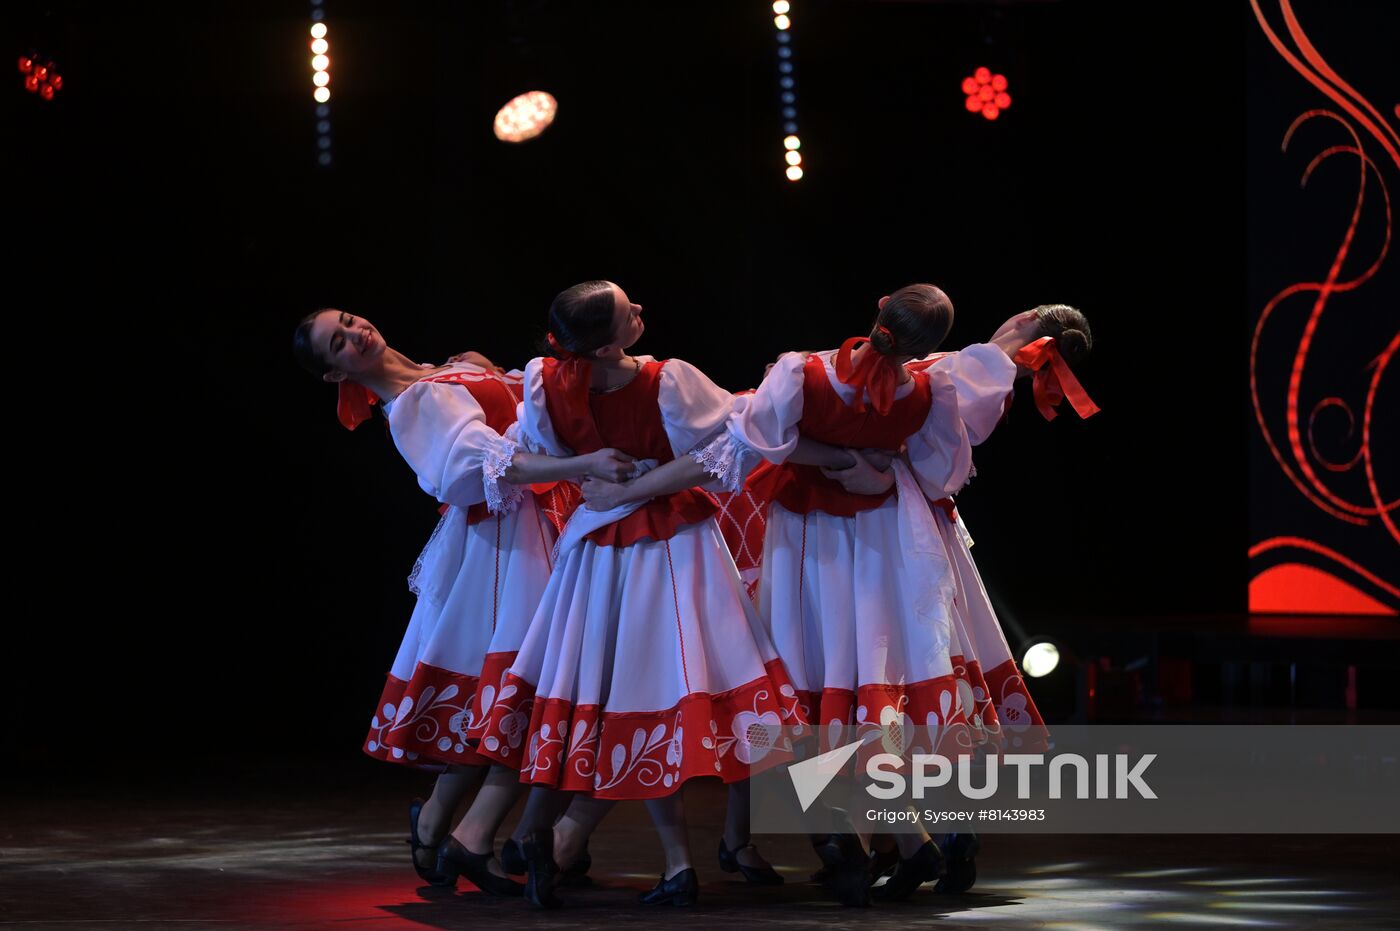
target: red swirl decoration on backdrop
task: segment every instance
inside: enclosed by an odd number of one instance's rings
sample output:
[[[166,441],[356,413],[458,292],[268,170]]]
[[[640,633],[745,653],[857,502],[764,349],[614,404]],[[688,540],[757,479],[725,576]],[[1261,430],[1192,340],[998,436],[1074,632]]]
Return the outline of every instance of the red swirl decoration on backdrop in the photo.
[[[1256,421],[1268,449],[1285,476],[1314,507],[1335,520],[1365,528],[1379,521],[1398,545],[1400,535],[1393,512],[1400,504],[1400,497],[1386,501],[1380,484],[1373,441],[1379,388],[1400,343],[1400,330],[1365,368],[1371,370],[1360,418],[1359,446],[1343,461],[1330,461],[1317,450],[1316,427],[1323,412],[1338,411],[1345,417],[1347,442],[1356,436],[1357,416],[1352,404],[1339,396],[1323,397],[1303,416],[1300,410],[1303,377],[1320,321],[1334,295],[1358,290],[1375,276],[1387,257],[1392,236],[1392,211],[1384,169],[1400,168],[1400,136],[1384,115],[1328,64],[1306,36],[1288,0],[1278,0],[1278,7],[1296,50],[1290,49],[1270,25],[1258,0],[1249,0],[1261,30],[1282,59],[1340,109],[1309,109],[1299,115],[1284,135],[1282,149],[1287,152],[1296,135],[1308,124],[1339,126],[1346,138],[1317,152],[1300,178],[1303,188],[1320,165],[1337,156],[1351,157],[1357,169],[1356,195],[1350,219],[1324,280],[1293,283],[1271,297],[1256,321],[1250,352],[1250,390]],[[1255,571],[1249,590],[1251,610],[1348,611],[1395,614],[1399,589],[1358,563],[1316,542],[1297,537],[1276,537],[1250,548],[1251,560],[1282,546],[1324,557],[1330,567],[1343,567],[1374,593],[1370,594],[1329,572],[1309,566],[1290,564]],[[1261,339],[1277,308],[1301,293],[1312,295],[1312,306],[1296,343],[1284,403],[1287,445],[1277,442],[1266,417],[1266,398],[1260,384]],[[1377,190],[1384,210],[1384,239],[1375,257],[1363,271],[1348,278],[1343,275],[1369,197],[1373,203]],[[1367,498],[1361,501],[1335,490],[1330,483],[1361,468]],[[1368,154],[1367,146],[1378,147],[1385,156]]]

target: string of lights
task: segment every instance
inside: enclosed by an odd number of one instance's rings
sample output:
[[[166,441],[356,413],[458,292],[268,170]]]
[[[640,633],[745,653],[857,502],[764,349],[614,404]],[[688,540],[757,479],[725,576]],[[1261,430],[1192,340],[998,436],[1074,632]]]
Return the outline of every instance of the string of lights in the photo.
[[[780,108],[784,135],[783,143],[786,178],[791,181],[799,181],[804,175],[804,157],[801,151],[801,140],[799,134],[795,69],[792,36],[792,3],[788,0],[775,0],[772,5],[778,61],[777,66]]]
[[[325,22],[323,0],[311,0],[311,11],[310,44],[313,91],[313,98],[315,102],[316,156],[317,164],[325,168],[332,164],[331,112],[329,103],[331,96],[328,27]]]

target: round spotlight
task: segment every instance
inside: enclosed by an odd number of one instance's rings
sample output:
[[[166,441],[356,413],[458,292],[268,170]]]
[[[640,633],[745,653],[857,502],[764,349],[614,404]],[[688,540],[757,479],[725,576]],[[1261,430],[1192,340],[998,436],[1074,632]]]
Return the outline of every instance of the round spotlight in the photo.
[[[34,64],[33,60],[25,55],[18,58],[18,69],[20,73],[28,74],[33,71]]]
[[[791,6],[789,0],[777,0],[772,5],[773,13],[780,15],[790,13]]]
[[[789,150],[796,150],[801,148],[801,142],[799,137],[795,135],[788,135],[784,140],[784,147]]]
[[[798,127],[797,123],[793,121],[789,121],[784,124],[784,132],[790,134],[794,134],[798,131]]]
[[[1054,671],[1060,663],[1060,650],[1055,644],[1048,641],[1039,641],[1031,644],[1025,651],[1022,661],[1022,669],[1027,676],[1034,678],[1044,677]]]
[[[997,94],[994,100],[995,106],[1000,109],[1005,109],[1010,107],[1012,100],[1009,94],[1002,92]]]
[[[789,165],[795,166],[801,164],[802,158],[801,154],[796,151],[788,151],[785,156]]]
[[[313,83],[319,88],[324,88],[329,83],[330,77],[326,71],[322,70],[323,71],[316,71],[313,76]]]
[[[327,28],[325,24],[321,22],[317,22],[311,26],[310,33],[313,39],[323,39],[327,33]]]
[[[790,28],[791,22],[790,18],[786,15],[777,15],[774,20],[774,24],[778,30],[786,30]]]
[[[794,165],[787,168],[786,173],[787,178],[792,181],[796,181],[802,178],[804,173],[802,168]]]
[[[329,45],[327,41],[323,38],[313,39],[310,47],[314,55],[323,55],[328,51]]]
[[[314,93],[314,99],[319,103],[324,103],[329,100],[331,95],[328,87],[322,86],[316,89]]]
[[[996,120],[999,116],[1001,110],[994,105],[988,104],[982,108],[982,115],[989,120]]]
[[[980,67],[975,70],[974,75],[975,81],[980,85],[988,84],[992,79],[992,72],[987,67]]]
[[[318,118],[324,118],[329,117],[330,109],[326,104],[317,105],[316,114]],[[327,92],[327,97],[329,96]]]
[[[966,107],[969,112],[977,113],[981,111],[983,103],[979,97],[975,94],[966,98]]]
[[[558,107],[557,100],[547,92],[531,91],[514,97],[496,113],[493,126],[496,137],[502,141],[516,143],[525,141],[540,135],[554,121]]]
[[[325,54],[317,54],[311,61],[313,69],[318,72],[324,72],[329,68],[330,60]]]
[[[991,86],[998,92],[1007,90],[1008,85],[1008,80],[1004,75],[998,74],[993,74],[991,81]]]

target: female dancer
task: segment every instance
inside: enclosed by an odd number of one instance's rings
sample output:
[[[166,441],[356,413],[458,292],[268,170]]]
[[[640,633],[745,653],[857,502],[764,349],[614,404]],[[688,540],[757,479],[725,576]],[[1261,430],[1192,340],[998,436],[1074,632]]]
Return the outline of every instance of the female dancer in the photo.
[[[770,504],[758,606],[810,715],[821,723],[900,730],[908,750],[917,747],[911,717],[927,727],[932,750],[969,742],[965,715],[950,702],[956,685],[947,639],[952,586],[945,557],[922,494],[942,497],[962,484],[970,468],[969,443],[958,412],[956,389],[944,373],[909,373],[901,364],[936,349],[952,325],[952,305],[941,291],[929,285],[912,285],[882,299],[870,340],[851,339],[838,351],[782,356],[752,396],[738,398],[726,436],[710,448],[704,464],[733,491],[761,459],[782,464],[769,481]],[[902,479],[899,496],[888,487],[869,494],[853,493],[818,467],[843,468],[861,456],[835,447],[895,450],[908,444],[908,464],[894,467]],[[867,898],[864,854],[846,840],[831,853],[836,892],[843,902],[863,905]],[[939,852],[926,835],[907,852],[932,879],[942,871]],[[659,473],[636,480],[626,497],[653,493],[671,483]],[[583,490],[591,508],[619,497],[617,491],[589,482]],[[798,464],[791,459],[806,439],[830,446],[805,446]]]
[[[491,763],[468,748],[471,703],[487,658],[514,655],[549,574],[554,528],[541,517],[532,494],[492,499],[494,488],[482,471],[488,453],[502,444],[500,435],[514,422],[520,377],[499,374],[484,358],[436,367],[420,366],[390,347],[367,319],[327,308],[302,319],[294,334],[294,351],[302,366],[340,387],[339,418],[350,430],[370,416],[370,404],[382,398],[392,437],[425,491],[446,505],[443,516],[409,580],[418,600],[380,701],[365,748],[374,757],[407,764],[425,760],[449,766],[426,803],[416,800],[410,809],[413,867],[425,881],[450,884],[460,872],[486,892],[520,895],[521,885],[505,878],[493,856],[494,836],[520,791],[516,772]],[[609,449],[557,463],[550,480],[590,475],[618,477],[632,466]],[[443,837],[457,807],[474,783],[485,780],[469,811],[439,851],[422,837]]]
[[[909,369],[946,372],[957,388],[960,412],[972,446],[982,444],[1001,421],[1011,399],[1012,377],[1036,376],[1036,400],[1046,418],[1054,418],[1052,407],[1065,394],[1083,418],[1098,411],[1064,364],[1080,361],[1092,349],[1092,337],[1086,318],[1076,308],[1052,303],[1012,316],[996,331],[989,343],[1015,363],[1014,374],[1001,364],[986,364],[996,356],[975,345],[959,352],[934,355],[909,364]],[[949,557],[956,589],[953,604],[953,661],[957,670],[960,703],[972,710],[969,717],[981,740],[1012,743],[1019,752],[1036,752],[1044,743],[1043,722],[1013,656],[970,552],[971,539],[949,496],[931,502],[934,520]],[[947,873],[936,885],[937,892],[961,893],[972,887],[976,879],[975,857],[980,845],[974,832],[937,837],[946,859]],[[911,877],[900,877],[901,864],[890,881],[896,891],[906,888]],[[853,473],[864,468],[856,463]]]
[[[679,789],[690,778],[711,774],[731,783],[747,778],[751,766],[773,761],[773,731],[782,724],[801,723],[796,695],[757,618],[714,521],[715,505],[699,491],[683,490],[612,514],[578,511],[561,539],[553,571],[518,657],[489,697],[483,688],[479,702],[486,725],[479,752],[520,769],[526,782],[579,793],[554,829],[542,828],[526,844],[531,867],[526,896],[536,905],[554,904],[551,889],[559,864],[567,864],[614,799],[645,799],[665,848],[665,870],[655,888],[640,898],[645,903],[691,904],[698,893]],[[486,472],[519,482],[518,468],[540,455],[569,456],[609,446],[639,458],[638,468],[683,457],[702,458],[729,418],[733,398],[688,363],[626,354],[644,332],[640,307],[611,282],[593,280],[558,294],[548,314],[552,357],[528,363],[518,431],[521,451],[493,459]]]

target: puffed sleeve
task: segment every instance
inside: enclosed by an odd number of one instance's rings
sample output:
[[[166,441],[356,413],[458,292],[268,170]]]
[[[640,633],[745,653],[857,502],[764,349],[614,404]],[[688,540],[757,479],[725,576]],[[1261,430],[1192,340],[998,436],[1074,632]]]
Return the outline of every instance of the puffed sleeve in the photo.
[[[807,357],[800,353],[789,353],[779,358],[754,392],[735,397],[725,431],[717,435],[695,456],[727,491],[738,491],[753,468],[765,459],[779,463],[785,461],[795,448],[799,438],[797,425],[802,416],[803,396],[803,368]]]
[[[661,370],[658,400],[663,423],[673,454],[677,457],[688,455],[700,463],[725,486],[729,487],[725,464],[722,460],[726,423],[733,408],[734,396],[716,385],[696,367],[682,360],[672,359],[666,362]]]
[[[1001,420],[1008,399],[1013,389],[1017,366],[1003,351],[992,343],[972,345],[956,352],[946,354],[928,367],[928,372],[946,372],[956,387],[960,412],[971,444],[975,446],[983,443]]]
[[[972,474],[971,441],[960,410],[958,389],[947,372],[932,369],[929,374],[932,402],[928,416],[920,429],[907,440],[909,463],[922,491],[930,498],[937,499],[954,494],[965,484]]]
[[[425,381],[409,386],[389,407],[390,430],[396,446],[417,476],[420,486],[439,501],[463,508],[486,501],[483,468],[486,456],[500,441],[500,436],[488,426],[482,409],[466,385]]]
[[[554,430],[548,412],[542,374],[543,370],[543,359],[538,357],[527,363],[524,374],[523,398],[517,410],[517,419],[519,426],[517,442],[528,452],[558,457],[572,456],[574,452],[561,443]]]

